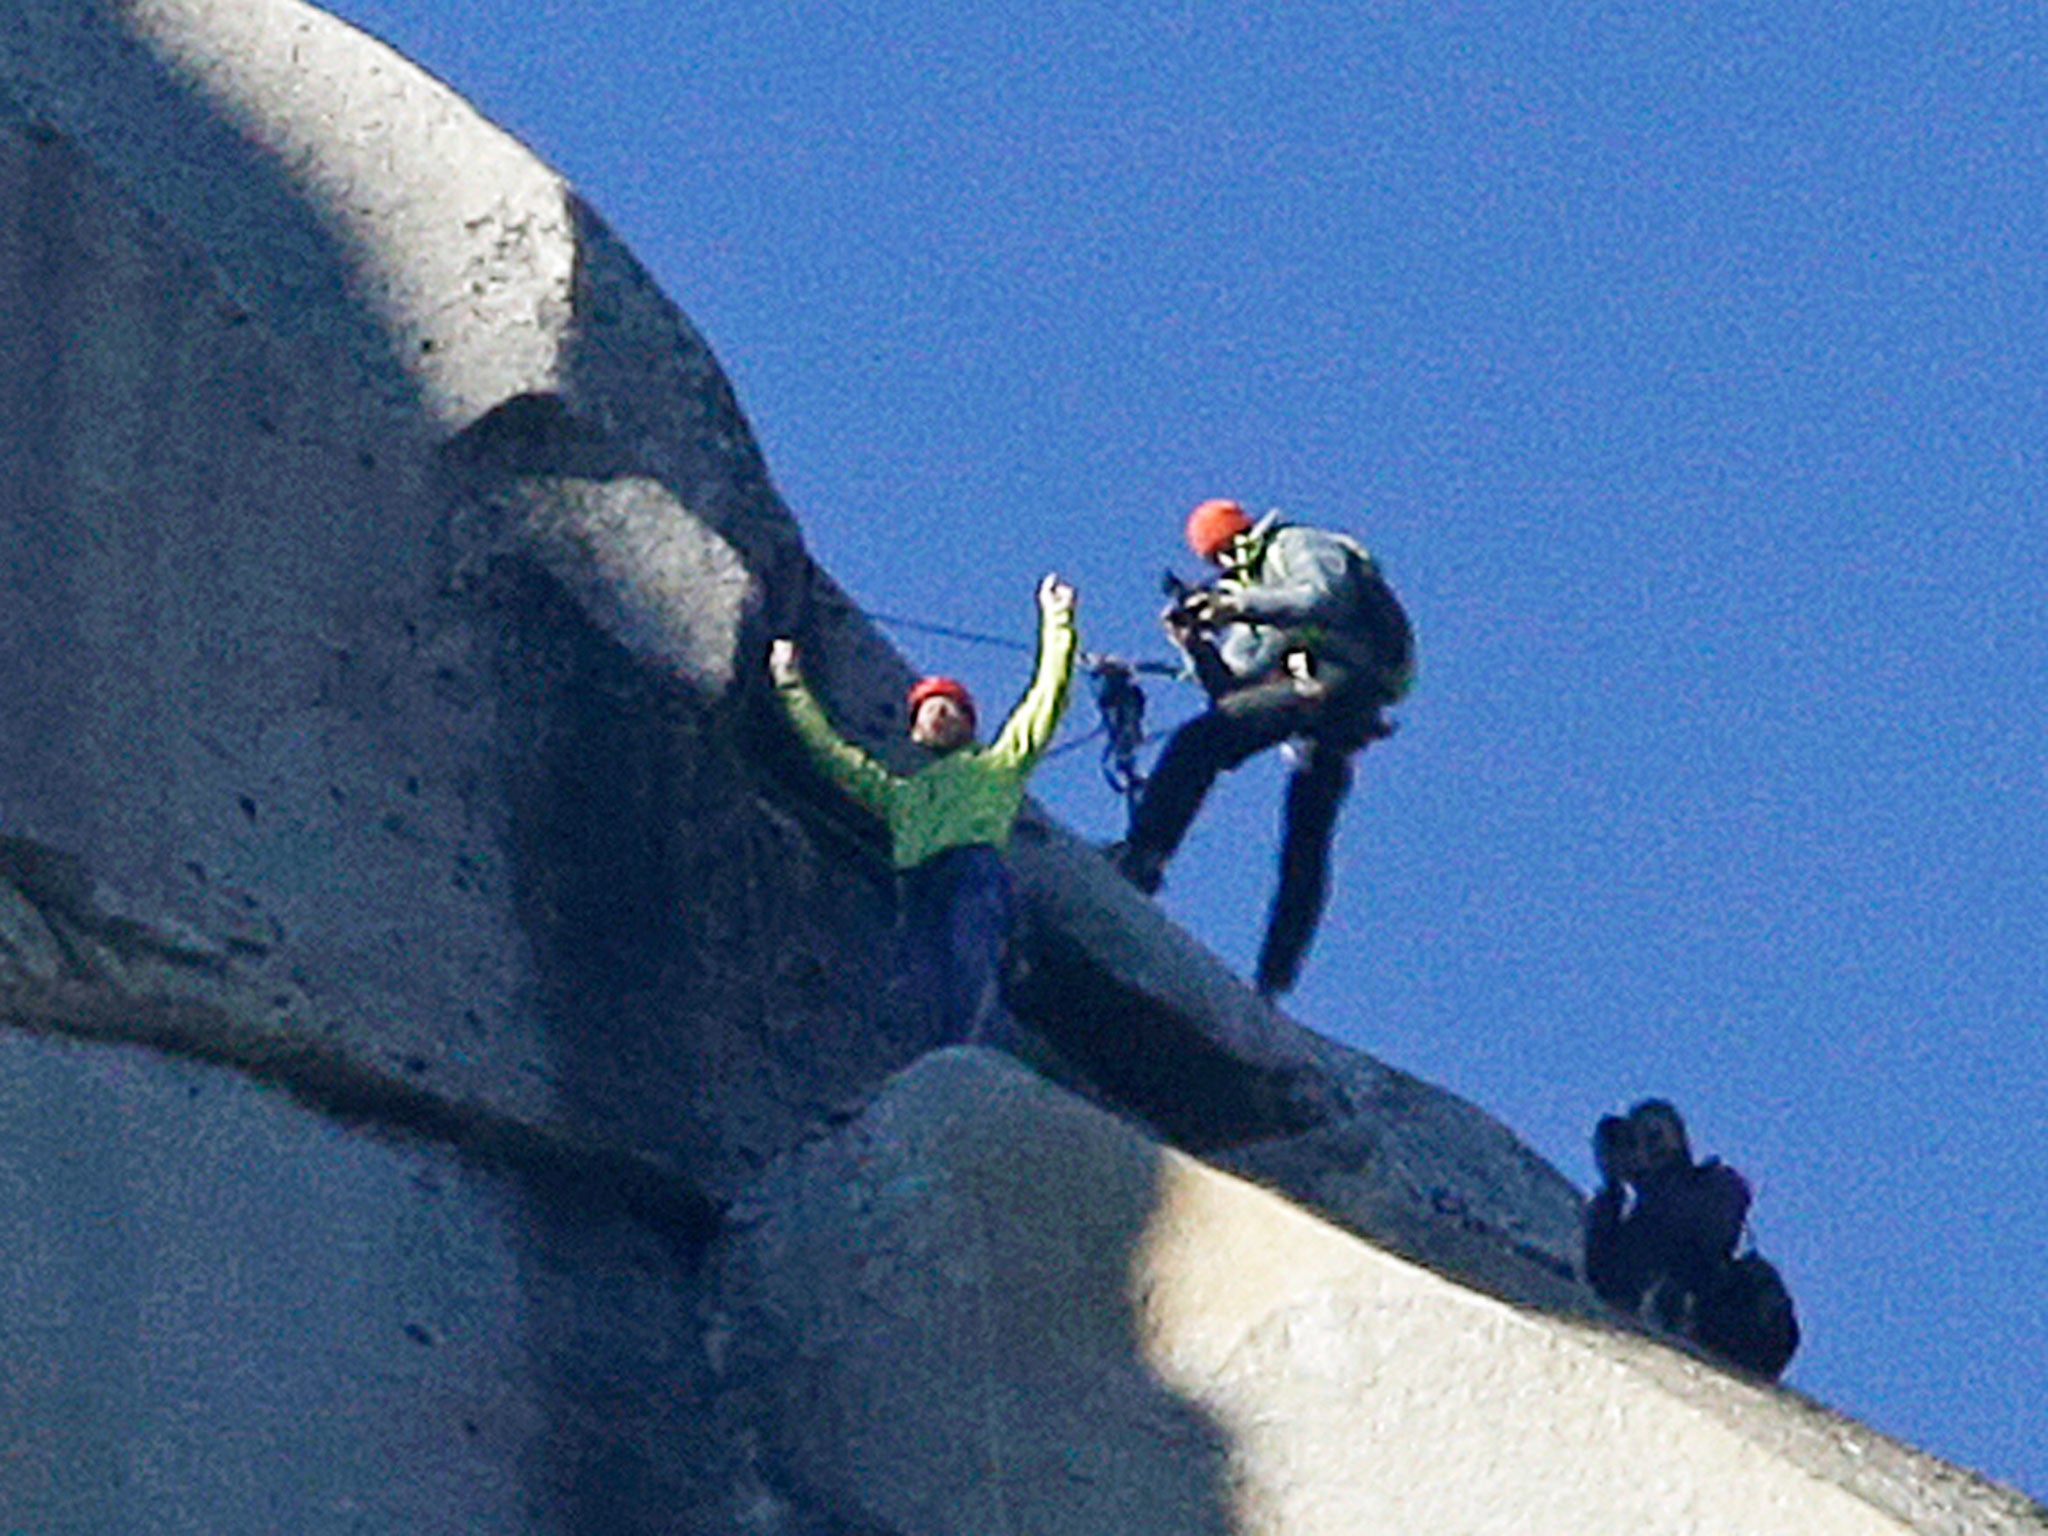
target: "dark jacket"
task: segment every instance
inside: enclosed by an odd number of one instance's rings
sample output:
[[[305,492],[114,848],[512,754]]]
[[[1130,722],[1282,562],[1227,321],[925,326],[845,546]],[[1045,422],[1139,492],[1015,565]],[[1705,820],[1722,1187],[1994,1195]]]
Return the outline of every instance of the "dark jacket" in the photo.
[[[1637,1182],[1632,1205],[1622,1188],[1609,1184],[1593,1196],[1586,1213],[1585,1258],[1588,1281],[1600,1297],[1619,1310],[1635,1314],[1655,1292],[1660,1322],[1675,1324],[1687,1303],[1706,1294],[1738,1242],[1751,1200],[1747,1182],[1732,1168],[1712,1157],[1698,1164],[1681,1163]]]

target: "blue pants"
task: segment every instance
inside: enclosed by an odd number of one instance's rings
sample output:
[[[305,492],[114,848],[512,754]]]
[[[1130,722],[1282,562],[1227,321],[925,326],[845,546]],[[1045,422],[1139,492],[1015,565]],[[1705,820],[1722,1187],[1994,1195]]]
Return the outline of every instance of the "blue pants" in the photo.
[[[1008,1048],[1015,1032],[1003,995],[1005,967],[1014,918],[1014,899],[1010,875],[1002,854],[987,843],[950,848],[901,875],[901,930],[898,953],[898,983],[906,1004],[937,1024],[938,1044],[977,1044]]]

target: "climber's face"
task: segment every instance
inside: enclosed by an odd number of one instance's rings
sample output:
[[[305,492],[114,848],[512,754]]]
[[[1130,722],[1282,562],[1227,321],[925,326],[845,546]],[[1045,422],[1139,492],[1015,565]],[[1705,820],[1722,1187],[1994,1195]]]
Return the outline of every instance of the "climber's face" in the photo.
[[[911,738],[920,745],[937,752],[949,752],[967,744],[973,737],[973,721],[968,712],[952,698],[942,695],[935,695],[922,701],[911,725]]]

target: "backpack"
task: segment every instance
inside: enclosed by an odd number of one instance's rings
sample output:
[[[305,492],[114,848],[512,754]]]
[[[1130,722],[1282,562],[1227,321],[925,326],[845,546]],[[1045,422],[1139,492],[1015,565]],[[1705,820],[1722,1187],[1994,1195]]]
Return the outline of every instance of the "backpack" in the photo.
[[[1697,1343],[1743,1369],[1770,1380],[1781,1374],[1799,1345],[1800,1331],[1791,1295],[1776,1267],[1753,1250],[1731,1259],[1719,1269],[1713,1284],[1699,1297],[1692,1332]]]
[[[1334,533],[1330,535],[1345,551],[1351,601],[1360,638],[1369,644],[1374,661],[1394,699],[1403,696],[1411,685],[1414,671],[1414,637],[1409,617],[1368,550],[1348,534]]]

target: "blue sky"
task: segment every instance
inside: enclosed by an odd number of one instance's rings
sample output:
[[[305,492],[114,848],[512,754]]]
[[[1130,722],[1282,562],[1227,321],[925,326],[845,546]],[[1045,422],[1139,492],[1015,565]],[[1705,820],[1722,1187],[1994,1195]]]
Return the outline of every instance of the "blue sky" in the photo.
[[[1423,676],[1397,738],[1367,753],[1341,833],[1333,910],[1291,1008],[1305,1023],[1474,1099],[1585,1185],[1593,1119],[1655,1092],[1757,1185],[1756,1234],[1796,1290],[1808,1335],[1790,1382],[1888,1432],[2048,1498],[2048,1038],[2043,484],[2048,421],[2048,17],[2020,4],[1718,6],[1303,3],[1284,8],[1021,0],[999,7],[652,0],[343,0],[332,7],[439,74],[563,172],[620,232],[714,347],[819,558],[869,610],[1028,638],[1035,577],[1054,566],[1078,583],[1090,647],[1157,657],[1156,582],[1193,502],[1220,493],[1354,531],[1380,555],[1418,623]],[[1271,763],[1225,780],[1169,876],[1166,909],[1243,971],[1257,950],[1281,780]],[[1084,836],[1116,836],[1121,810],[1081,748],[1041,770],[1040,795]],[[1004,702],[1024,683],[1020,655],[902,633],[905,653]],[[1154,688],[1155,721],[1184,718],[1195,698]]]

